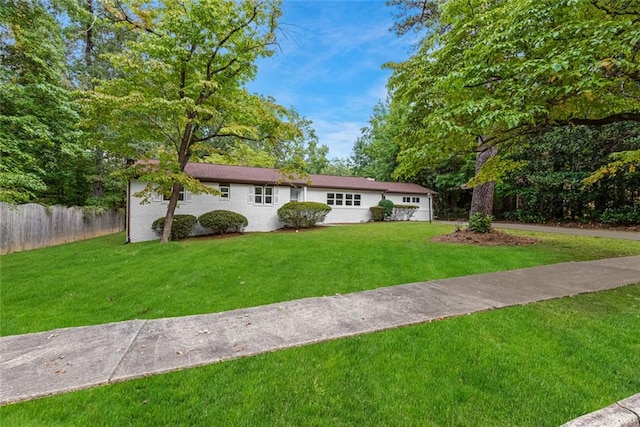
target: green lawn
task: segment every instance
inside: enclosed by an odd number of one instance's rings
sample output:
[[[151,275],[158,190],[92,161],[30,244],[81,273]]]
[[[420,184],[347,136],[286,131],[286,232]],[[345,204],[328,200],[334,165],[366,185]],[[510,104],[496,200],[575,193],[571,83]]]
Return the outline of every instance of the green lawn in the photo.
[[[1,256],[1,335],[8,335],[125,320],[177,316],[221,311],[306,297],[346,293],[390,285],[570,261],[640,254],[640,242],[565,236],[543,235],[543,243],[532,246],[510,247],[478,247],[428,242],[431,237],[453,230],[451,226],[420,223],[374,223],[351,226],[331,227],[300,233],[260,233],[215,240],[196,239],[164,245],[153,242],[123,245],[124,237],[120,234],[59,246]]]
[[[616,290],[503,309],[308,346],[1,407],[0,420],[6,426],[111,425],[244,425],[409,426],[413,425],[554,426],[640,391],[640,284]],[[538,235],[544,242],[530,247],[482,247],[429,243],[430,237],[450,231],[453,227],[420,223],[387,223],[325,228],[308,232],[256,234],[217,240],[197,239],[163,245],[154,242],[124,245],[122,234],[1,257],[1,293],[2,335],[6,335],[137,318],[149,318],[211,312],[311,296],[345,293],[389,285],[560,262],[640,254],[639,242],[567,236]]]
[[[0,408],[3,426],[103,426],[120,425],[143,426],[255,426],[555,426],[640,391],[640,284],[610,291],[486,312],[298,348],[31,401]]]

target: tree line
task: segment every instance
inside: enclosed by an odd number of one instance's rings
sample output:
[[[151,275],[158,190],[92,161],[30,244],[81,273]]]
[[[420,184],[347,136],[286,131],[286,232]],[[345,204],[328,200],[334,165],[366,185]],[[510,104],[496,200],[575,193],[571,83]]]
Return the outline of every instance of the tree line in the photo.
[[[616,211],[637,224],[640,220],[640,2],[613,0],[387,0],[397,11],[394,30],[400,35],[418,30],[423,36],[414,53],[407,61],[385,65],[393,72],[388,84],[389,99],[375,106],[369,124],[355,143],[351,160],[355,173],[382,179],[407,179],[422,183],[440,192],[439,209],[445,215],[461,216],[460,207],[470,213],[493,214],[494,207],[514,219],[532,221],[558,219],[587,220],[610,219]]]

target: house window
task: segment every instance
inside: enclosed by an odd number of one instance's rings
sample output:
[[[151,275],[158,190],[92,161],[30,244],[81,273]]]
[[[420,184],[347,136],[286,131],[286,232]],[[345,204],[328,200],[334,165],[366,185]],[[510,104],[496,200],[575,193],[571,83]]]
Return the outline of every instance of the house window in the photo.
[[[327,205],[334,206],[361,206],[361,194],[345,193],[327,193]]]
[[[183,187],[181,187],[180,190],[178,197],[178,201],[184,201],[185,199],[185,191]],[[163,195],[163,201],[169,201],[170,199],[171,194],[167,195]]]
[[[298,201],[299,199],[299,191],[301,191],[297,188],[293,187],[290,190],[290,201]]]
[[[269,186],[254,186],[254,204],[265,205],[269,205],[274,203],[274,191],[273,187]]]
[[[404,197],[402,199],[403,203],[410,203],[411,201],[411,197],[402,196]]]
[[[230,186],[228,185],[221,185],[219,189],[221,194],[219,195],[220,199],[227,200],[229,200],[230,196]]]
[[[418,197],[413,197],[412,200],[413,203],[420,203],[420,198]]]

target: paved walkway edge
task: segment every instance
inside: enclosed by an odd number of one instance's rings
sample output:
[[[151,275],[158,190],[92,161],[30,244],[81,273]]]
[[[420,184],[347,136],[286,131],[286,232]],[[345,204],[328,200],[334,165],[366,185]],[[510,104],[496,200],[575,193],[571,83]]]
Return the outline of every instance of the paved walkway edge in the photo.
[[[574,262],[395,286],[348,294],[303,299],[218,313],[162,319],[128,321],[0,338],[0,405],[183,369],[294,347],[493,309],[609,289],[640,282],[640,256],[583,262]]]
[[[584,415],[565,424],[561,427],[640,427],[640,393],[639,393],[600,410]]]

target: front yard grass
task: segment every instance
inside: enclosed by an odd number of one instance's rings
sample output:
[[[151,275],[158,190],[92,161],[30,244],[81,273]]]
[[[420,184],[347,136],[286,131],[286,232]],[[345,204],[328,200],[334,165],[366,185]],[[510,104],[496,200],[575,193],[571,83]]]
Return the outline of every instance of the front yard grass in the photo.
[[[640,242],[582,237],[538,234],[543,243],[531,246],[485,247],[430,242],[429,238],[452,231],[452,226],[421,223],[373,223],[350,226],[330,227],[299,233],[258,233],[222,239],[195,239],[162,245],[152,242],[123,245],[124,235],[120,234],[64,245],[1,256],[1,336],[125,320],[179,316],[222,311],[306,297],[346,293],[398,284],[512,269],[561,262],[640,254]]]
[[[298,348],[46,398],[0,408],[3,425],[20,426],[202,425],[209,426],[556,426],[578,416],[605,406],[640,391],[640,284],[613,290],[486,312]]]

